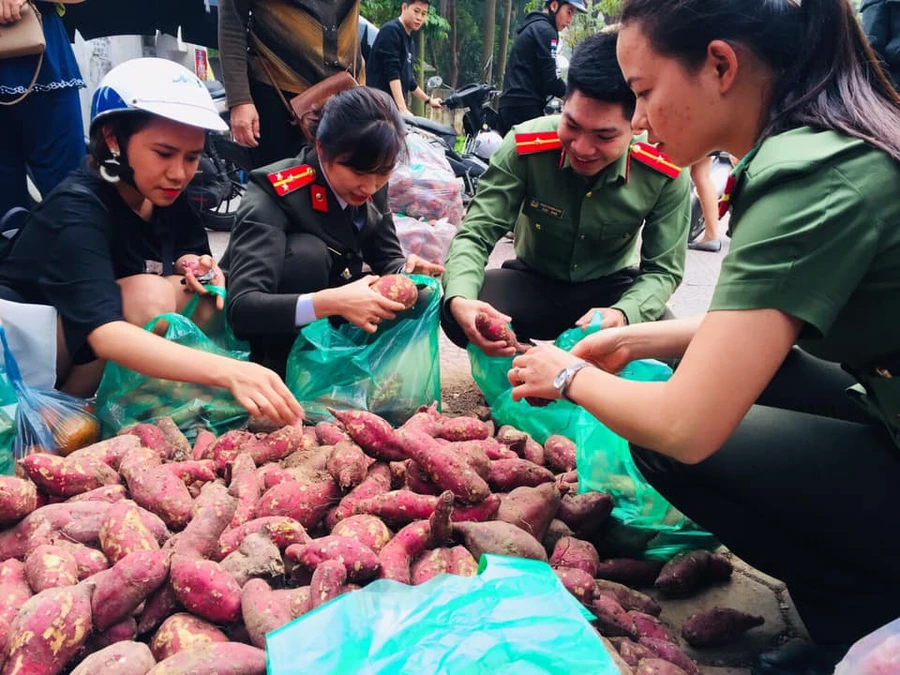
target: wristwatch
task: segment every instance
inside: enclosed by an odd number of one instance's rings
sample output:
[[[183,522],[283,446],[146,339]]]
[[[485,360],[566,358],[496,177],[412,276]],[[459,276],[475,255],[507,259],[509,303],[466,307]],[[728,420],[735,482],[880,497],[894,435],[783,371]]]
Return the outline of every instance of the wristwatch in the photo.
[[[553,387],[556,388],[561,398],[571,401],[566,392],[576,373],[591,364],[582,361],[571,365],[564,368],[557,374],[552,383]]]

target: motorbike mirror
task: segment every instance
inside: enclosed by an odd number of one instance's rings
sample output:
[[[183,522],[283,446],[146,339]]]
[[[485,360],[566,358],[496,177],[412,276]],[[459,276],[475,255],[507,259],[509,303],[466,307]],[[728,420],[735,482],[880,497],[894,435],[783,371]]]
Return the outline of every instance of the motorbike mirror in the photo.
[[[428,78],[426,82],[426,87],[429,89],[434,89],[440,87],[443,83],[442,76],[436,75]]]

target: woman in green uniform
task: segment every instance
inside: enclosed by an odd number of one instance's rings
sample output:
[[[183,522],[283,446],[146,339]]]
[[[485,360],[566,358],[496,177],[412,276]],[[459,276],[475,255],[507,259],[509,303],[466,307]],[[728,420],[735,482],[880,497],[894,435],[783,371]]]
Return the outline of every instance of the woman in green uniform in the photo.
[[[402,252],[387,201],[387,183],[396,162],[405,155],[405,128],[395,106],[385,93],[366,87],[356,87],[333,96],[316,115],[308,115],[306,133],[313,140],[298,156],[271,164],[252,173],[222,265],[228,270],[228,316],[237,335],[251,343],[251,359],[284,375],[287,358],[299,328],[321,317],[338,316],[372,333],[380,321],[393,318],[403,306],[381,296],[369,287],[378,278],[364,272],[364,265],[376,275],[395,273],[441,274],[443,267]]]
[[[678,165],[690,165],[716,148],[740,157],[729,194],[732,239],[708,313],[697,318],[606,329],[581,341],[569,354],[544,345],[517,357],[509,374],[515,397],[570,398],[631,442],[634,458],[646,478],[673,503],[750,564],[784,581],[814,643],[759,656],[752,673],[830,673],[849,643],[897,616],[900,605],[900,537],[896,536],[900,504],[900,232],[900,102],[865,41],[849,0],[716,0],[624,0],[618,54],[623,71],[638,100],[633,127],[645,130]],[[639,384],[612,376],[628,361],[648,357],[684,357],[670,381]]]

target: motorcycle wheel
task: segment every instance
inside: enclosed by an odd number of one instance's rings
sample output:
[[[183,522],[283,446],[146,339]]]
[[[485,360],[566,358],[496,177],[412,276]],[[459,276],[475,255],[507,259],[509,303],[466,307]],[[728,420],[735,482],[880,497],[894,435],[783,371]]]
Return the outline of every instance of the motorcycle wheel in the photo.
[[[699,199],[696,194],[692,194],[691,205],[691,215],[688,241],[692,242],[697,239],[703,234],[705,227],[705,219],[703,216]]]

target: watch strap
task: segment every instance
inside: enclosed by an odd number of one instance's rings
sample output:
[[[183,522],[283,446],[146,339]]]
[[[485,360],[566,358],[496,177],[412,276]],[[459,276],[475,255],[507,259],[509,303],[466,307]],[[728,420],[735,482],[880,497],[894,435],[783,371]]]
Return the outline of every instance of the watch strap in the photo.
[[[568,395],[568,389],[576,374],[583,369],[590,366],[590,364],[586,362],[579,362],[581,363],[574,364],[565,368],[564,371],[566,373],[565,378],[558,390],[560,397],[572,402],[572,400]]]

